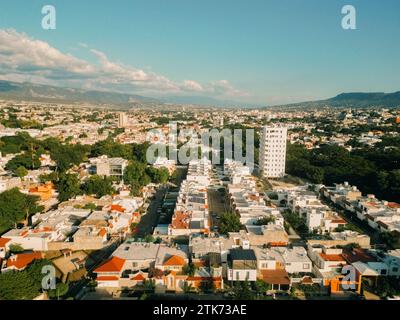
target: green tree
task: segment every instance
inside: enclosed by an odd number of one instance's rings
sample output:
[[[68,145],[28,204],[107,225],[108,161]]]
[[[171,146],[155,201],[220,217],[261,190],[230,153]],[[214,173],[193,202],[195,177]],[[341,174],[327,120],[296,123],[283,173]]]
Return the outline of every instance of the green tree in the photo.
[[[259,294],[264,294],[269,290],[271,289],[271,285],[269,284],[268,284],[262,280],[258,279],[254,284],[256,292]]]
[[[96,204],[95,204],[91,202],[86,204],[83,206],[83,209],[88,209],[92,211],[96,209],[97,208]]]
[[[0,274],[0,300],[31,300],[41,294],[42,290],[42,277],[43,279],[42,268],[45,266],[51,265],[51,262],[44,260],[34,260],[25,270],[21,271],[11,271]]]
[[[56,284],[56,289],[49,290],[49,292],[48,293],[50,298],[57,299],[64,297],[68,292],[69,291],[69,287],[68,283],[64,283],[60,282]]]
[[[186,281],[185,280],[183,287],[183,292],[185,293],[189,293],[194,291],[194,287]]]
[[[21,245],[17,244],[13,244],[9,246],[9,249],[10,253],[14,254],[21,253],[25,251],[23,247]]]
[[[16,223],[26,219],[31,215],[43,210],[43,207],[38,205],[39,197],[25,194],[21,193],[18,188],[14,188],[4,192],[0,194],[0,230],[3,231],[8,229],[14,227]]]
[[[197,268],[193,263],[188,263],[190,264],[185,264],[182,270],[182,271],[185,275],[189,275],[189,276],[193,277],[195,273]]]
[[[113,187],[113,181],[111,178],[107,177],[101,177],[97,175],[93,175],[82,185],[82,189],[86,194],[90,195],[95,194],[97,198],[100,198],[106,195],[111,195],[116,191]]]
[[[237,232],[240,230],[241,226],[240,220],[238,216],[236,214],[232,213],[225,213],[221,215],[221,220],[219,229],[222,234],[228,234],[228,232]]]
[[[59,193],[58,198],[60,202],[66,201],[79,195],[82,193],[80,186],[80,182],[78,176],[75,174],[62,174],[59,178],[59,179],[56,183],[56,187]]]
[[[23,166],[19,166],[15,171],[14,174],[18,177],[22,178],[26,176],[28,174],[28,170]]]
[[[41,164],[38,157],[35,155],[30,155],[27,153],[23,153],[25,154],[15,156],[15,157],[8,162],[5,167],[6,170],[12,171],[15,175],[18,168],[23,167],[26,169],[31,169],[29,170],[37,169],[39,168]]]
[[[160,169],[152,167],[147,167],[145,171],[146,173],[150,178],[152,183],[165,183],[168,181],[169,175],[169,171],[165,168],[160,168]]]
[[[238,300],[254,300],[255,296],[250,287],[250,285],[248,281],[244,281],[240,282],[241,281],[236,281],[233,288],[233,299]]]

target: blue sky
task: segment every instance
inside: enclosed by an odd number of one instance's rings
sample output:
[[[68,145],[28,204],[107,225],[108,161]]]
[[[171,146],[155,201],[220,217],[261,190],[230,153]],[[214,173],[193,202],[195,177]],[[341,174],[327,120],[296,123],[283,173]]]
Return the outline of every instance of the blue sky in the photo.
[[[1,0],[0,25],[0,78],[32,81],[99,89],[115,90],[155,96],[182,95],[204,95],[218,98],[270,105],[330,97],[342,92],[355,91],[381,91],[390,92],[400,90],[400,1],[396,0],[246,0],[177,0],[51,1]],[[57,30],[43,30],[41,26],[41,7],[47,4],[55,5],[57,12]],[[357,30],[343,30],[341,26],[341,7],[348,3],[357,9]],[[48,55],[39,39],[58,51]],[[10,52],[16,56],[10,59]]]

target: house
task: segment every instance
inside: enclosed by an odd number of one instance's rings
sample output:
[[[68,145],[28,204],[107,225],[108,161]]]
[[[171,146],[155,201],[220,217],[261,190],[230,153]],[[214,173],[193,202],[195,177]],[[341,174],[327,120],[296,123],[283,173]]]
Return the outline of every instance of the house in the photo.
[[[122,177],[125,169],[128,164],[128,160],[118,157],[113,158],[109,158],[105,155],[98,157],[89,159],[91,166],[89,169],[89,173],[98,175],[103,176],[109,176]]]
[[[11,239],[0,237],[0,259],[4,259],[6,256],[9,250],[10,243]]]
[[[54,186],[51,182],[47,182],[49,183],[39,185],[34,187],[29,188],[29,192],[30,194],[35,195],[39,197],[41,201],[47,201],[53,197],[55,193]]]
[[[125,242],[118,247],[113,253],[111,258],[94,270],[97,275],[97,282],[99,287],[107,287],[116,288],[133,287],[137,285],[150,277],[148,270],[157,270],[151,275],[151,279],[155,280],[158,285],[163,286],[168,290],[183,290],[184,282],[186,276],[182,274],[182,267],[189,262],[188,246],[181,246],[173,247],[162,244],[135,242]]]
[[[348,230],[340,232],[331,232],[329,235],[332,240],[324,240],[320,239],[316,240],[308,240],[307,243],[311,245],[317,244],[322,245],[326,247],[345,246],[349,244],[355,243],[359,245],[360,247],[365,248],[370,248],[370,238],[368,235],[357,233],[359,232]]]
[[[230,281],[257,281],[257,259],[255,255],[254,250],[250,249],[231,249],[228,256],[227,275],[227,279]]]
[[[296,246],[292,248],[282,247],[265,248],[261,247],[252,247],[255,253],[257,258],[258,270],[271,270],[284,269],[287,273],[291,274],[298,273],[312,273],[312,262],[308,256],[306,250],[302,247]]]
[[[349,266],[343,253],[343,249],[339,248],[328,248],[322,245],[308,245],[308,253],[314,264],[313,273],[318,277],[323,279],[323,285],[329,289],[331,293],[338,293],[350,289],[359,293],[361,289],[361,279],[360,275],[356,273],[353,280],[344,280],[347,271],[342,268]],[[348,288],[344,287],[344,284],[353,286]]]
[[[290,278],[287,272],[283,269],[264,269],[266,270],[261,270],[261,275],[260,279],[264,281],[266,283],[271,285],[271,291],[288,291],[290,288],[291,283]]]
[[[283,226],[277,225],[272,223],[272,224],[256,226],[251,226],[249,225],[245,226],[248,234],[248,238],[251,245],[258,246],[262,245],[281,246],[287,246],[289,239],[289,237]]]
[[[5,192],[3,191],[9,190],[14,188],[19,187],[22,185],[22,181],[21,178],[17,177],[0,176],[0,193]]]
[[[5,268],[1,270],[3,271],[1,272],[6,272],[12,270],[21,271],[23,270],[30,264],[35,260],[39,260],[42,259],[42,253],[40,252],[31,252],[29,253],[23,253],[12,255],[8,258],[5,264]]]
[[[86,276],[87,272],[86,267],[93,262],[86,252],[82,251],[62,250],[62,255],[52,260],[53,264],[60,273],[58,277],[63,282],[72,281],[76,281],[81,279]]]
[[[10,239],[8,245],[17,245],[21,246],[24,250],[43,251],[48,250],[48,243],[52,241],[57,236],[55,231],[49,228],[43,228],[33,229],[25,227],[21,229],[14,229],[10,230],[3,235],[4,238]]]
[[[362,197],[362,193],[360,192],[356,186],[352,186],[347,182],[342,183],[344,184],[335,184],[333,188],[323,186],[320,190],[320,192],[324,197],[329,199],[335,204],[343,206],[343,202],[346,201],[354,201]]]
[[[393,276],[400,277],[400,249],[395,249],[397,250],[389,250],[388,252],[380,254],[380,261],[384,262],[387,266],[388,270],[388,274],[389,276]]]

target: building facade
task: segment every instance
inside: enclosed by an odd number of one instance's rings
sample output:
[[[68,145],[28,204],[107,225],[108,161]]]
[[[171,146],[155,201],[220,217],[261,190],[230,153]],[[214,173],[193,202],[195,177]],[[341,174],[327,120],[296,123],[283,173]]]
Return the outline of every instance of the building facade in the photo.
[[[263,129],[262,136],[260,142],[260,155],[259,162],[260,170],[263,176],[269,178],[277,178],[281,177],[285,175],[286,150],[287,138],[287,127],[275,127],[265,126]]]

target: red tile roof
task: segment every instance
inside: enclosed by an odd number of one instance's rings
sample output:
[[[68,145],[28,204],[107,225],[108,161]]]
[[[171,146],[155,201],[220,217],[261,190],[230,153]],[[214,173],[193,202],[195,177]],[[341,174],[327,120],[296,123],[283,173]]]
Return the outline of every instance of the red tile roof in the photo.
[[[122,269],[125,262],[125,260],[117,257],[113,257],[106,262],[96,269],[94,271],[95,273],[110,272],[120,272]]]
[[[25,253],[17,254],[11,257],[7,260],[7,264],[6,266],[7,268],[14,267],[19,270],[23,269],[33,262],[35,260],[43,259],[42,258],[42,254],[39,252],[33,252],[31,253]]]
[[[119,277],[117,276],[100,276],[95,279],[98,281],[112,281],[119,280]]]
[[[141,273],[139,273],[132,278],[133,280],[142,281],[146,279]]]
[[[103,228],[99,231],[99,235],[102,237],[107,234],[107,232],[105,228]]]
[[[111,206],[111,211],[115,210],[114,211],[124,212],[125,210],[122,206],[113,204]]]
[[[162,264],[165,266],[182,266],[185,264],[185,260],[182,257],[174,255],[169,258]]]
[[[286,285],[290,284],[290,280],[288,274],[285,270],[281,269],[277,269],[273,270],[262,270],[261,272],[263,281],[269,284],[277,284]]]
[[[343,256],[348,263],[352,263],[357,262],[359,261],[364,263],[371,262],[376,262],[376,259],[367,252],[367,250],[359,248],[354,248],[352,251],[346,250],[343,251]]]
[[[321,258],[326,261],[345,261],[344,257],[340,254],[330,254],[320,253]]]
[[[10,241],[11,241],[11,239],[5,238],[0,238],[0,247],[5,247],[6,244]]]

